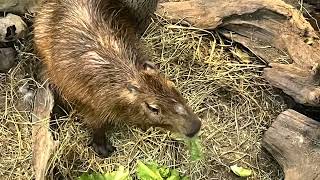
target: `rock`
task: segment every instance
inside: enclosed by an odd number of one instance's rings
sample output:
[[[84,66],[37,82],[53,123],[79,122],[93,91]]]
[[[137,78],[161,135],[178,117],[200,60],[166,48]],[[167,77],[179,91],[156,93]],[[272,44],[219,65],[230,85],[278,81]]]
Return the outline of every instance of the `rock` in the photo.
[[[25,36],[26,32],[27,25],[26,24],[19,16],[12,14],[9,13],[6,17],[0,18],[0,42],[7,42],[14,41]]]
[[[12,48],[0,48],[0,72],[8,72],[15,64],[16,55],[16,51]]]

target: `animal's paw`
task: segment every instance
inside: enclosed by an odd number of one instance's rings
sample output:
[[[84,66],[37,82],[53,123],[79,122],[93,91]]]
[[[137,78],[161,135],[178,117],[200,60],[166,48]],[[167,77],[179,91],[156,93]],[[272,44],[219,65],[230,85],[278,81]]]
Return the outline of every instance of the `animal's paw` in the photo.
[[[94,151],[101,157],[106,158],[110,156],[115,150],[116,152],[116,148],[109,143],[106,142],[104,143],[91,142],[93,143],[91,144]]]

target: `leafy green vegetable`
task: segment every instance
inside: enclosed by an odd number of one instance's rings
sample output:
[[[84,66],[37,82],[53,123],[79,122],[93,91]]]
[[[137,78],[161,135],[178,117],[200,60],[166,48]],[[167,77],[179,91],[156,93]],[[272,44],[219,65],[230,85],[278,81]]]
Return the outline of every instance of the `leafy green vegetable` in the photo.
[[[237,165],[234,165],[230,167],[233,172],[237,175],[241,177],[247,177],[251,175],[252,173],[253,172],[249,169],[246,169],[242,167],[238,167]]]
[[[123,166],[120,166],[117,171],[114,171],[110,173],[100,174],[102,173],[93,173],[91,174],[85,173],[78,178],[80,180],[132,180],[132,179],[129,175],[129,170],[125,170]]]
[[[177,170],[168,168],[167,166],[160,166],[156,163],[154,162],[150,162],[146,164],[145,164],[138,160],[137,165],[136,171],[137,177],[141,180],[189,180],[189,177],[185,176],[181,176],[179,172]],[[85,173],[79,177],[78,176],[78,180],[132,180],[132,177],[129,176],[129,170],[127,170],[122,166],[120,166],[117,171],[115,171],[108,173],[103,174],[99,173],[93,173],[91,174]]]
[[[179,172],[176,170],[174,169],[170,171],[170,175],[173,176],[179,176]]]
[[[201,149],[201,145],[199,137],[195,137],[187,139],[187,144],[189,148],[188,148],[190,152],[191,160],[195,161],[200,160],[203,158],[202,150]]]
[[[95,180],[105,180],[104,176],[102,174],[98,173],[94,174],[93,175]]]
[[[166,167],[161,167],[159,168],[159,172],[161,176],[161,177],[166,178],[168,178],[170,175],[170,169]]]
[[[189,180],[191,179],[187,176],[185,176],[180,179],[182,180]]]
[[[83,174],[78,178],[79,180],[104,180],[103,176],[102,175],[103,174],[97,173],[93,173],[91,174],[85,173]],[[101,179],[101,175],[102,177],[102,179]]]
[[[187,177],[182,177],[178,171],[174,169],[171,169],[165,166],[160,166],[156,163],[152,162],[153,163],[144,164],[140,161],[138,161],[137,170],[137,174],[139,179],[142,180],[189,180],[189,178]]]
[[[118,170],[119,171],[117,171],[107,174],[104,175],[105,179],[106,180],[132,180],[132,179],[129,175],[129,170],[125,170],[123,166],[120,166]]]
[[[161,176],[159,171],[155,165],[154,163],[152,166],[152,164],[148,166],[144,164],[140,161],[138,161],[137,170],[137,174],[139,179],[144,180],[163,180],[163,178]]]
[[[173,175],[168,178],[166,179],[169,180],[180,180],[180,177],[179,176],[175,176]]]
[[[171,136],[174,139],[178,141],[183,141],[187,146],[192,161],[195,161],[203,159],[203,155],[201,146],[201,142],[199,138],[199,136],[195,136],[191,138],[189,138],[178,133],[172,133]],[[199,134],[201,133],[200,131]]]

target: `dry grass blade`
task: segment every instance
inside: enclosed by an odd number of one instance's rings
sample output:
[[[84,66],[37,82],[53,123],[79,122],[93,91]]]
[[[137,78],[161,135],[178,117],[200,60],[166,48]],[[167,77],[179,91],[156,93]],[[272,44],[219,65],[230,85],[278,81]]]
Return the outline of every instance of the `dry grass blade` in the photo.
[[[83,123],[70,116],[58,119],[58,128],[55,132],[55,136],[59,141],[59,147],[50,161],[49,179],[71,179],[86,171],[110,171],[116,169],[120,164],[131,169],[131,174],[134,171],[136,160],[154,160],[179,170],[195,179],[233,179],[237,177],[231,173],[229,167],[235,164],[249,168],[253,170],[253,175],[248,179],[277,179],[281,177],[278,166],[261,149],[260,141],[262,133],[267,129],[271,122],[284,108],[281,98],[276,95],[273,90],[261,77],[261,71],[264,66],[255,57],[246,57],[246,63],[230,52],[236,50],[234,45],[225,45],[218,34],[211,34],[195,28],[187,28],[176,25],[172,26],[163,20],[159,20],[150,26],[144,38],[154,53],[154,60],[159,64],[162,71],[173,80],[194,109],[202,118],[203,124],[201,136],[205,159],[197,163],[191,162],[185,146],[180,142],[175,141],[168,132],[156,129],[150,129],[145,132],[133,127],[121,126],[114,130],[111,139],[118,151],[109,158],[103,159],[96,156],[87,144],[89,140],[89,133]],[[18,177],[22,179],[28,179],[32,174],[31,168],[26,165],[30,163],[31,145],[29,140],[30,128],[27,121],[20,116],[21,112],[15,110],[13,97],[15,82],[9,80],[1,92],[5,98],[4,109],[1,109],[1,143],[10,145],[0,150],[7,158],[1,159],[0,168],[6,177]],[[25,54],[20,59],[35,58]],[[18,165],[21,169],[17,170]]]

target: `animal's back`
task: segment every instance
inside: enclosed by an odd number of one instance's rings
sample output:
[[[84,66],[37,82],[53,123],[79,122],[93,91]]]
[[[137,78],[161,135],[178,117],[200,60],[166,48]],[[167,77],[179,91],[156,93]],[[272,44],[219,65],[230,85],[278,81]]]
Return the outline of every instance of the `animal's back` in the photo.
[[[93,131],[93,146],[96,152],[106,157],[115,149],[106,140],[104,127],[123,121],[138,125],[163,127],[169,130],[178,131],[188,136],[192,136],[197,133],[201,126],[201,122],[172,83],[161,74],[150,61],[151,58],[144,54],[140,47],[141,43],[138,38],[137,23],[137,18],[133,17],[130,10],[119,0],[50,0],[45,2],[36,18],[34,26],[35,42],[36,48],[45,68],[45,73],[50,83],[55,85],[65,99],[74,104],[79,113],[83,115],[86,123]]]
[[[35,21],[35,42],[37,49],[45,67],[45,73],[50,82],[57,86],[60,91],[67,100],[80,105],[85,114],[90,114],[98,107],[105,107],[106,98],[101,98],[101,95],[110,96],[108,103],[116,103],[116,99],[113,93],[120,92],[125,82],[135,75],[136,56],[139,54],[132,44],[138,44],[134,31],[132,23],[127,16],[127,12],[118,1],[110,0],[52,0],[45,2]],[[97,118],[98,111],[94,116]],[[109,88],[110,92],[105,88]]]

